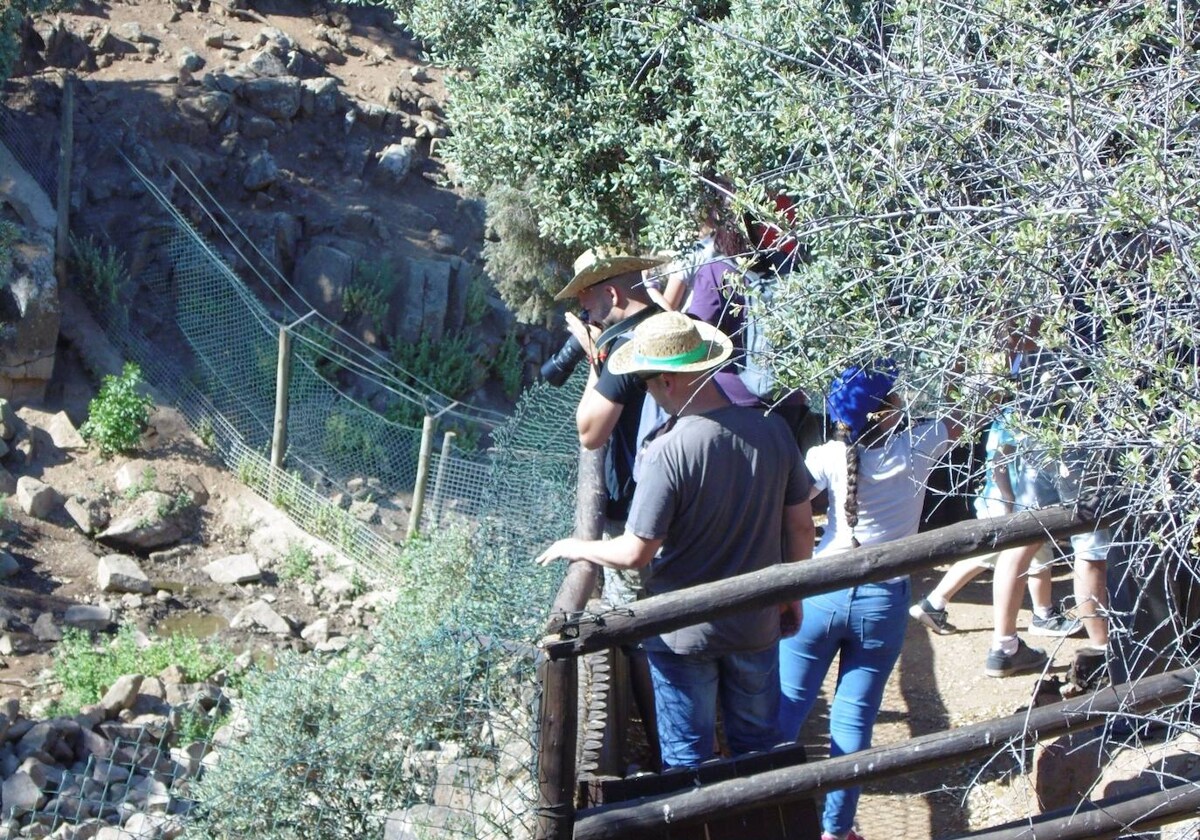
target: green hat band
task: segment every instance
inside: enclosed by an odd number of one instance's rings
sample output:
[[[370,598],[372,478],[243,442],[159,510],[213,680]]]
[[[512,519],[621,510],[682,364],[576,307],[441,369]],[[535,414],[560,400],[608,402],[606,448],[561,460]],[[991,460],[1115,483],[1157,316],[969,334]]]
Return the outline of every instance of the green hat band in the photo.
[[[683,365],[706,359],[708,355],[708,347],[706,342],[702,342],[693,349],[685,353],[662,357],[648,357],[636,352],[635,357],[635,365]]]

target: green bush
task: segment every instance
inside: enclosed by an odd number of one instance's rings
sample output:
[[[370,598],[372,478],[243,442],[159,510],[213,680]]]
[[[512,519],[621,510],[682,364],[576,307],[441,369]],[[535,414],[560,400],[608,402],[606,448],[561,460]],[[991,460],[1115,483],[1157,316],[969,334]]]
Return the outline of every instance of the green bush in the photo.
[[[309,583],[315,583],[317,579],[316,561],[310,548],[300,543],[293,542],[288,545],[287,551],[282,559],[279,575],[280,579],[286,581],[296,580]]]
[[[139,365],[127,361],[120,376],[109,375],[104,377],[99,394],[89,402],[88,418],[80,429],[83,438],[98,443],[101,455],[106,458],[114,454],[128,452],[136,447],[149,421],[150,413],[154,405],[153,400],[138,390],[142,380]]]
[[[117,307],[122,289],[129,283],[129,276],[114,247],[101,246],[91,237],[83,239],[71,235],[70,242],[73,266],[75,274],[83,284],[85,294],[93,303],[108,307]]]
[[[453,529],[408,543],[402,559],[404,585],[397,590],[398,600],[381,610],[372,636],[343,656],[331,659],[282,654],[273,673],[257,672],[242,689],[247,737],[204,774],[193,793],[205,805],[193,829],[202,837],[286,836],[295,840],[345,840],[382,836],[385,815],[395,809],[432,801],[434,778],[422,771],[421,751],[451,744],[461,755],[498,758],[498,749],[515,741],[532,739],[533,657],[521,646],[504,644],[502,633],[525,634],[535,613],[529,603],[512,601],[513,590],[479,585],[478,566],[497,566],[494,556],[482,557],[466,530]],[[528,836],[530,826],[519,825],[533,814],[533,774],[526,775],[529,802],[488,837]],[[482,836],[485,816],[463,809],[461,819],[476,827],[436,835],[453,837]],[[496,569],[495,582],[521,587],[522,576]]]
[[[51,711],[51,716],[69,716],[78,712],[81,707],[98,702],[119,677],[133,674],[153,677],[171,665],[181,668],[188,682],[198,682],[206,679],[232,662],[234,653],[212,640],[201,640],[181,635],[152,640],[148,646],[140,646],[137,628],[131,624],[123,624],[114,637],[105,644],[97,645],[88,632],[68,627],[61,642],[54,649],[54,659],[51,670],[52,678],[62,687],[62,695]]]
[[[473,337],[466,333],[444,338],[437,342],[425,337],[415,343],[401,342],[394,348],[391,355],[393,360],[406,373],[411,384],[428,386],[453,399],[459,399],[481,384],[480,377],[481,368]]]
[[[515,400],[521,389],[523,377],[523,356],[521,346],[517,340],[515,330],[509,330],[494,357],[492,364],[492,372],[499,380],[507,397],[511,400]]]
[[[398,280],[391,262],[385,258],[378,261],[362,261],[356,265],[353,279],[343,292],[342,305],[347,315],[351,317],[360,315],[369,317],[376,331],[381,330],[389,309],[389,302],[397,284]]]

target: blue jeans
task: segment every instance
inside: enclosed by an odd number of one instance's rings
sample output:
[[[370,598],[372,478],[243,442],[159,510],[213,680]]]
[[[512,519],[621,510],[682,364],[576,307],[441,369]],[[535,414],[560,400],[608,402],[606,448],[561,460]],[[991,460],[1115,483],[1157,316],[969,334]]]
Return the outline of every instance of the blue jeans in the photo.
[[[803,600],[803,623],[797,635],[780,643],[782,698],[778,728],[786,738],[795,739],[812,708],[835,655],[840,655],[837,685],[830,708],[830,757],[835,757],[871,747],[873,726],[880,708],[885,685],[901,652],[908,616],[910,585],[907,577],[898,582],[865,584]],[[823,818],[823,830],[839,835],[852,828],[861,788],[856,787],[830,792],[826,797]]]
[[[663,767],[693,767],[714,756],[717,703],[719,698],[726,739],[734,755],[771,748],[781,742],[776,724],[779,705],[779,656],[776,644],[759,651],[709,656],[702,654],[681,655],[662,649],[646,649],[654,690]]]

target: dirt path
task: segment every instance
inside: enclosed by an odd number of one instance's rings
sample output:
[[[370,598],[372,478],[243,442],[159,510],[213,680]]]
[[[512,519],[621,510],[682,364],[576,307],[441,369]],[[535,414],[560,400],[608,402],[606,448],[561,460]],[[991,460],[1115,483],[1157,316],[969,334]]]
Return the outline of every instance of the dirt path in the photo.
[[[1035,674],[999,679],[984,676],[983,667],[991,637],[991,576],[985,574],[967,586],[950,606],[951,619],[960,632],[949,636],[935,636],[915,621],[910,621],[901,660],[888,683],[874,738],[875,745],[895,744],[914,737],[1012,714],[1029,705],[1036,681]],[[1006,774],[1015,764],[1010,756],[1002,756],[985,767],[982,762],[924,772],[866,787],[858,809],[859,832],[868,840],[936,838],[1029,815],[1035,808],[1024,780]],[[823,687],[822,696],[804,731],[813,758],[828,755],[828,702],[836,681],[836,665]],[[1063,640],[1029,637],[1029,643],[1046,649],[1052,656],[1051,674],[1063,675],[1075,651],[1087,641],[1081,638]],[[914,599],[932,590],[943,569],[913,576]],[[1054,587],[1056,599],[1068,595],[1072,586],[1069,566],[1056,567]],[[965,791],[976,777],[990,789],[967,804]],[[1023,635],[1030,614],[1026,605],[1017,621]]]

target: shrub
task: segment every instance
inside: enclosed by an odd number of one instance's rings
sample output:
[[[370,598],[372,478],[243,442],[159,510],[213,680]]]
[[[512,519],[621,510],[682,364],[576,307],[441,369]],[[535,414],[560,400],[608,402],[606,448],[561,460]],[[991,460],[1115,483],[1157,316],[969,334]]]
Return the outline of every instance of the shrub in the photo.
[[[52,716],[71,716],[84,706],[98,702],[119,677],[132,674],[154,675],[173,665],[181,668],[188,682],[200,682],[232,662],[233,653],[213,640],[201,640],[181,635],[152,640],[149,645],[142,646],[136,626],[124,623],[107,645],[96,645],[88,632],[73,628],[65,628],[63,640],[55,647],[52,677],[62,688],[62,695],[52,710]]]
[[[282,560],[279,576],[281,580],[288,581],[297,580],[309,583],[315,583],[317,579],[316,563],[311,549],[301,543],[293,542],[288,545],[287,550]]]
[[[386,258],[378,261],[364,261],[357,264],[353,280],[343,292],[342,306],[348,316],[364,315],[370,318],[374,327],[377,331],[381,330],[389,309],[389,302],[397,283],[397,278],[391,263]]]
[[[100,391],[89,403],[88,418],[80,430],[83,437],[98,444],[102,458],[130,451],[136,447],[149,421],[150,412],[154,404],[149,397],[140,393],[138,389],[142,380],[139,365],[127,361],[120,376],[109,375],[104,377]]]
[[[521,389],[523,377],[523,358],[520,345],[517,340],[515,331],[509,331],[493,358],[492,367],[492,372],[499,380],[507,397],[515,400]]]
[[[83,239],[72,236],[70,240],[72,258],[76,275],[82,281],[85,294],[94,303],[110,307],[117,306],[122,288],[130,281],[128,273],[118,256],[115,248],[102,246],[90,237]]]

